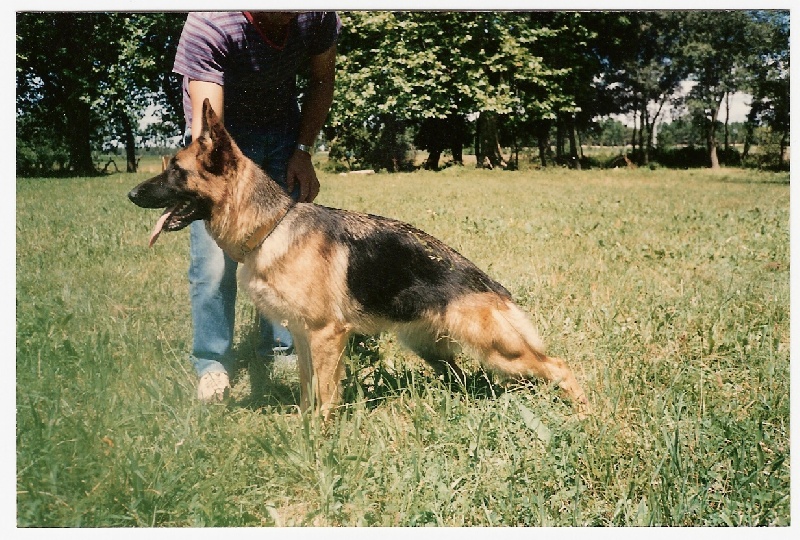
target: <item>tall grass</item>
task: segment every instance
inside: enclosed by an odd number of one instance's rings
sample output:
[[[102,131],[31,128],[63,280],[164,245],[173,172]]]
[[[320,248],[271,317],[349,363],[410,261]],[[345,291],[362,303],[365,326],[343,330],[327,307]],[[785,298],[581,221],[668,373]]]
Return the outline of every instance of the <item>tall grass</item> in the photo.
[[[350,344],[343,410],[330,426],[296,413],[299,392],[296,374],[277,372],[268,377],[265,396],[250,396],[248,369],[237,372],[232,404],[211,406],[198,404],[187,356],[191,335],[187,283],[188,233],[164,234],[154,249],[147,249],[147,233],[157,215],[127,203],[125,193],[146,175],[117,175],[99,179],[17,180],[17,369],[17,525],[28,526],[521,525],[530,526],[638,525],[788,525],[790,520],[789,379],[789,176],[737,171],[595,171],[493,172],[451,167],[445,171],[363,177],[324,175],[319,203],[396,217],[412,223],[445,240],[501,281],[530,313],[553,352],[568,359],[593,403],[594,415],[580,422],[556,390],[544,384],[506,385],[481,372],[473,360],[463,359],[473,376],[462,386],[448,386],[387,334]],[[243,366],[251,359],[254,310],[241,296],[236,347]]]

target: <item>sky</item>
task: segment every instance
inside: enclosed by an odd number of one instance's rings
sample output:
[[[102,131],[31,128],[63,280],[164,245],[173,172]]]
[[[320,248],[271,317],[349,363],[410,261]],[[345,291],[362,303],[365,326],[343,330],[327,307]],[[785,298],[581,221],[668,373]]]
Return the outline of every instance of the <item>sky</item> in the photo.
[[[745,122],[747,115],[750,111],[750,105],[752,98],[751,94],[737,93],[732,96],[730,106],[730,122]]]
[[[741,92],[737,92],[731,96],[730,105],[730,114],[729,123],[741,122],[745,122],[751,107],[752,95]],[[612,117],[631,127],[633,126],[633,120],[631,115],[616,115]],[[668,123],[671,121],[671,109],[666,106],[660,117],[661,121]],[[725,118],[725,104],[723,103],[719,113],[719,120],[724,122]],[[684,83],[684,94],[690,87],[689,83]]]

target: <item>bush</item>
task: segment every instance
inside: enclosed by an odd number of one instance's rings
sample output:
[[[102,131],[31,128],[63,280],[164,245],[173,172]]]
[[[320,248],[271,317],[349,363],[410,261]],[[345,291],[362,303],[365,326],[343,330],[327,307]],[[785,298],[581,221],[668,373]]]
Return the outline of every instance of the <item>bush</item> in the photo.
[[[391,172],[409,171],[415,168],[414,162],[416,154],[416,150],[413,144],[413,135],[412,130],[404,121],[390,120],[370,128],[360,128],[343,130],[331,143],[329,158],[334,163],[338,162],[338,167],[346,166],[350,170],[369,168],[377,170],[384,169]]]
[[[682,169],[695,168],[704,168],[709,166],[709,158],[707,150],[703,148],[691,146],[676,148],[658,148],[653,154],[652,159],[663,166],[670,168]]]
[[[725,149],[718,149],[718,157],[721,164],[728,166],[741,166],[742,162],[742,158],[741,153],[736,149],[732,147]]]
[[[52,176],[65,169],[68,158],[67,149],[56,144],[51,140],[42,138],[30,139],[25,139],[18,137],[16,141],[16,175],[21,177],[34,176]]]

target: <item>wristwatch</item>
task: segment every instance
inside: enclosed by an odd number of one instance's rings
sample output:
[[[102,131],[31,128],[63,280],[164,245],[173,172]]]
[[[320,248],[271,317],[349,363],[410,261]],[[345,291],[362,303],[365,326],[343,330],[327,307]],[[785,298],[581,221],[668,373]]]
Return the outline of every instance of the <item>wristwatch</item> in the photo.
[[[299,143],[296,145],[296,149],[311,155],[312,152],[312,148],[313,147]]]

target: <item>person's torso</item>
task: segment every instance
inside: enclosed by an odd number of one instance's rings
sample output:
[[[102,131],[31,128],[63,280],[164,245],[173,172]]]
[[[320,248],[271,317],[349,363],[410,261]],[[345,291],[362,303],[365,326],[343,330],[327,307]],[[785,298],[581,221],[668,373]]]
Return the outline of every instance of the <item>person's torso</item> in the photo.
[[[266,42],[254,25],[241,12],[196,14],[206,18],[207,24],[214,25],[213,40],[217,60],[222,71],[225,109],[224,114],[226,125],[275,125],[284,123],[297,116],[297,76],[311,56],[315,33],[319,28],[319,21],[314,19],[312,14],[302,14],[291,21],[286,30],[285,39],[270,43]],[[187,87],[188,81],[184,80],[184,109],[188,121],[192,116],[191,103],[188,97]],[[180,72],[180,59],[176,57],[176,71]]]

